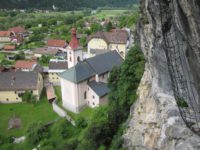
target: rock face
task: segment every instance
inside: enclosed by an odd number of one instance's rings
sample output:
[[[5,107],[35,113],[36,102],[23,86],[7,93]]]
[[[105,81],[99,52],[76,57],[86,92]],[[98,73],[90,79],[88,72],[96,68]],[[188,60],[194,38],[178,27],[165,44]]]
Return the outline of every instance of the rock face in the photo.
[[[195,110],[199,111],[200,74],[198,72],[200,69],[200,16],[200,0],[141,0],[141,19],[138,24],[138,28],[137,30],[142,50],[146,59],[145,71],[137,92],[139,97],[136,103],[131,107],[131,118],[129,121],[127,130],[123,137],[125,147],[131,150],[133,149],[140,150],[200,150],[200,136],[197,135],[188,128],[182,118],[176,102],[177,98],[177,95],[183,97],[181,98],[189,99],[191,90],[189,90],[189,94],[182,90],[180,84],[173,82],[184,80],[187,84],[185,85],[195,93],[194,103],[186,100],[190,105],[196,107]],[[177,37],[172,36],[172,39],[176,39],[176,43],[181,43],[182,47],[177,49],[180,45],[170,49],[171,45],[166,48],[166,42],[171,39],[165,35],[167,35],[173,31]],[[172,67],[178,65],[177,69],[180,73],[183,79],[179,80],[174,80],[175,72],[169,66],[170,60],[172,64]],[[177,59],[169,57],[169,53],[173,50],[174,54],[179,53],[180,60],[185,60],[184,63],[180,61],[180,65],[173,62]],[[188,83],[196,83],[191,85]],[[181,48],[181,54],[179,51]]]

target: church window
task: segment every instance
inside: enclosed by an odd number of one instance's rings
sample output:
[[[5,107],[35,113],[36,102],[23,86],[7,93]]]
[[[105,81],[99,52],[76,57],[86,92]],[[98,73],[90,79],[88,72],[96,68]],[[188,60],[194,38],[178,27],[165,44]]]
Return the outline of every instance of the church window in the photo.
[[[72,59],[70,55],[69,61],[72,62]]]

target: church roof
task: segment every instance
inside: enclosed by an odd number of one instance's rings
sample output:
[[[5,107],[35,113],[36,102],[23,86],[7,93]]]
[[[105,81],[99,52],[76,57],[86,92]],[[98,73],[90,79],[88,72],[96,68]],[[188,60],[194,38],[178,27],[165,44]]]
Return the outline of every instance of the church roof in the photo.
[[[112,70],[112,69],[115,65],[117,67],[121,65],[123,61],[122,57],[116,52],[118,51],[109,51],[109,52],[99,55],[90,58],[85,60],[92,68],[96,73],[97,74],[99,75]]]
[[[75,83],[79,83],[90,78],[91,77],[95,74],[94,70],[92,70],[92,68],[85,62],[81,62],[77,64],[73,67],[60,74],[60,77],[67,80]]]
[[[92,81],[88,83],[88,85],[99,97],[103,97],[104,96],[109,92],[110,92],[110,90],[107,85],[106,83],[100,82]]]
[[[91,58],[85,60],[81,62],[80,62],[73,67],[60,74],[60,77],[69,81],[76,83],[78,83],[88,79],[93,76],[97,74],[99,75],[107,72],[111,71],[114,66],[118,66],[117,67],[121,65],[123,61],[122,57],[115,51],[111,51]]]

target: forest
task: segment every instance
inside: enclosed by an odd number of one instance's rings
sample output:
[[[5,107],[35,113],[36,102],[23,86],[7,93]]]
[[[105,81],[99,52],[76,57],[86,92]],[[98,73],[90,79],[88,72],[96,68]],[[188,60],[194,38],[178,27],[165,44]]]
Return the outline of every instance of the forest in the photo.
[[[140,0],[92,0],[94,1],[88,0],[47,0],[6,0],[1,0],[0,9],[52,9],[53,4],[59,10],[76,10],[84,8],[90,8],[94,9],[98,7],[123,7],[137,3]]]

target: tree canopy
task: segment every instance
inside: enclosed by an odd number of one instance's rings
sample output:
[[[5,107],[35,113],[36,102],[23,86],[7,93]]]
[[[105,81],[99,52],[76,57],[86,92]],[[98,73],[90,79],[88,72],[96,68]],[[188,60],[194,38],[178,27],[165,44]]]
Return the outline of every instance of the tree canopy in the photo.
[[[94,8],[107,6],[110,7],[121,7],[126,6],[130,4],[133,4],[139,1],[137,0],[92,0],[94,1],[88,0],[48,0],[8,0],[1,0],[1,3],[0,8],[5,9],[5,8],[10,9],[48,9],[52,9],[53,7],[53,5],[59,9],[64,10],[73,10],[83,8]]]

